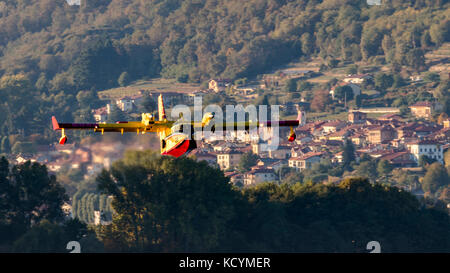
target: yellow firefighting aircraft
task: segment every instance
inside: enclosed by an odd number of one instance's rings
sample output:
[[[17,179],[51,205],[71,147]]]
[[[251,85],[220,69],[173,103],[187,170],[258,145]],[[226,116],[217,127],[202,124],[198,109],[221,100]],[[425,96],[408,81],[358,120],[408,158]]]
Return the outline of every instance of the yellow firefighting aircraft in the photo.
[[[205,129],[214,118],[213,113],[206,113],[201,122],[168,121],[166,117],[162,94],[158,98],[158,108],[159,120],[155,120],[152,114],[148,113],[142,113],[142,117],[141,121],[119,121],[115,123],[59,123],[54,116],[52,118],[53,130],[61,130],[62,134],[59,143],[63,146],[67,141],[66,130],[91,130],[102,134],[105,132],[119,132],[122,134],[125,132],[133,132],[138,134],[143,134],[151,132],[158,134],[160,138],[161,154],[177,157],[188,153],[196,148],[196,142],[193,137],[192,134],[196,129]],[[247,130],[250,128],[257,128],[261,126],[272,127],[272,121],[258,122],[244,121],[246,122],[233,122],[233,124],[219,123],[212,125],[213,132],[217,128],[222,127],[224,132],[228,128],[234,128],[235,131],[239,128],[244,128]],[[278,126],[288,126],[291,128],[288,140],[292,142],[296,137],[293,127],[297,127],[304,118],[303,112],[298,109],[298,115],[297,120],[286,120],[278,121]],[[191,126],[191,136],[184,133],[183,134],[183,125]]]

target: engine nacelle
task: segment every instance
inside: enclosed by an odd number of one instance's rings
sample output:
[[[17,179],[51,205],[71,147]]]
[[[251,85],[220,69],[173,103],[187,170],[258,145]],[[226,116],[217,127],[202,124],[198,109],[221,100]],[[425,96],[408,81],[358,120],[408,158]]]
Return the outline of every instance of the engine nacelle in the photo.
[[[289,142],[293,142],[296,138],[296,135],[297,134],[294,133],[290,134],[290,135],[288,139]]]

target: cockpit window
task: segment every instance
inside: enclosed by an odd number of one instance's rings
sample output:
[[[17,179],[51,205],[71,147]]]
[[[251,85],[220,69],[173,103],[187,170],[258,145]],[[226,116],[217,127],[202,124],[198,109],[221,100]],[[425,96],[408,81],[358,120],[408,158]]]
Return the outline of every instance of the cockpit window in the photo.
[[[173,134],[174,133],[183,133],[183,124],[178,124],[174,125],[171,129]]]

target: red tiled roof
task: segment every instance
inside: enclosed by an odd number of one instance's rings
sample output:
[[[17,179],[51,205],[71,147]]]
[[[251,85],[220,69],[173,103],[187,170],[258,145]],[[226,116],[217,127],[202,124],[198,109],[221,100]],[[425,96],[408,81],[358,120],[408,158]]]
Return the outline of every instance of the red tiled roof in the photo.
[[[412,107],[430,107],[433,105],[430,102],[426,101],[421,101],[419,102],[414,103],[416,104],[409,106]]]

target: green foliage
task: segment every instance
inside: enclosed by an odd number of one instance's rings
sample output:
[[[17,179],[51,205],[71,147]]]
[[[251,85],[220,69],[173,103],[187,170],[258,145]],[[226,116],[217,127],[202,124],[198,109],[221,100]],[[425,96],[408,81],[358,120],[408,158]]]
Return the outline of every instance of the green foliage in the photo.
[[[302,92],[307,90],[311,90],[313,86],[310,82],[306,81],[298,81],[297,84],[297,91],[298,91]]]
[[[349,101],[353,99],[354,95],[353,90],[350,86],[346,85],[342,86],[337,86],[334,91],[334,97],[342,101],[347,100],[345,101]]]
[[[392,87],[394,88],[398,88],[406,85],[406,84],[405,80],[400,76],[401,75],[395,74],[393,78],[393,83]]]
[[[250,151],[251,152],[244,153],[242,156],[238,165],[238,167],[241,172],[245,172],[250,170],[250,168],[256,165],[259,158],[258,156]]]
[[[17,141],[13,146],[11,149],[11,152],[15,154],[26,153],[33,153],[35,150],[32,142],[25,142]]]
[[[389,175],[392,171],[393,170],[393,166],[389,163],[389,161],[383,159],[379,161],[377,167],[377,172],[381,175],[385,176]]]
[[[346,71],[347,74],[357,74],[358,70],[358,66],[356,65],[352,65],[348,67]]]
[[[136,162],[136,158],[146,154],[137,152],[133,154],[128,154],[124,160],[114,163],[110,171],[104,170],[97,179],[100,191],[108,195],[112,195],[114,199],[112,205],[117,214],[113,221],[114,233],[124,240],[115,243],[122,244],[137,250],[180,251],[208,251],[218,247],[226,229],[226,225],[233,214],[233,203],[236,196],[227,180],[219,170],[210,167],[204,162],[197,163],[189,158],[158,158],[152,161]]]
[[[425,74],[424,79],[425,81],[439,83],[440,81],[440,75],[437,73],[433,72],[429,72]]]
[[[375,160],[370,160],[366,161],[363,161],[355,168],[357,172],[358,175],[362,177],[366,177],[373,181],[378,177],[377,166],[377,165]]]
[[[355,104],[357,108],[361,108],[362,106],[362,100],[361,95],[357,95],[355,98]]]
[[[429,166],[425,175],[423,179],[422,186],[422,187],[425,192],[429,192],[433,194],[440,188],[446,186],[450,183],[449,176],[444,166],[438,162],[435,162]]]
[[[10,151],[10,147],[11,149],[10,145],[9,138],[8,136],[4,136],[1,140],[0,147],[0,151],[4,153],[9,153]]]
[[[118,84],[122,87],[129,85],[130,81],[130,75],[126,71],[121,73],[118,79]]]
[[[413,49],[407,53],[406,58],[406,64],[411,67],[415,69],[417,71],[422,71],[425,67],[425,59],[424,52],[422,49],[416,48],[417,49]]]
[[[295,79],[288,79],[285,84],[284,89],[287,92],[293,92],[297,91],[297,83]]]
[[[301,180],[301,173],[284,171],[287,182],[291,176],[293,181],[279,186],[272,183],[266,183],[240,191],[234,190],[219,171],[209,167],[204,163],[197,163],[186,158],[161,158],[149,152],[128,152],[124,159],[114,164],[110,171],[104,171],[98,176],[99,188],[107,194],[114,196],[113,207],[117,213],[112,224],[103,228],[100,235],[107,251],[215,251],[250,252],[254,251],[275,252],[365,252],[366,243],[376,237],[382,244],[385,252],[429,252],[446,251],[450,246],[448,231],[450,224],[448,214],[421,207],[417,199],[410,194],[388,186],[372,185],[365,179],[345,179],[338,186],[308,183],[302,184],[293,182]],[[310,180],[321,180],[325,178],[316,175]],[[318,172],[327,166],[315,166]],[[394,238],[406,238],[400,241]],[[356,238],[357,244],[352,243]]]
[[[355,153],[355,149],[353,143],[352,144],[351,140],[347,139],[343,148],[343,155],[342,153],[343,159],[343,165],[345,169],[349,169],[350,168],[350,164],[355,161],[356,157]]]
[[[61,222],[63,219],[63,212],[61,207],[68,198],[64,190],[56,181],[55,175],[49,176],[45,165],[29,162],[9,168],[9,164],[5,158],[0,158],[0,225],[3,220],[5,226],[11,230],[8,234],[0,234],[0,242],[5,241],[12,241],[25,232],[30,229],[33,223],[36,224],[43,220],[47,220],[53,222]]]
[[[155,111],[157,111],[157,104],[155,100],[150,96],[148,95],[144,95],[144,97],[141,103],[140,107],[141,111],[147,113],[151,113]]]
[[[118,121],[126,121],[127,119],[127,115],[120,109],[119,108],[115,103],[111,103],[111,108],[110,113],[108,116],[107,122],[114,123]]]
[[[394,82],[394,80],[392,76],[384,73],[378,73],[375,77],[374,81],[375,87],[378,89],[376,90],[384,91],[392,86]]]

